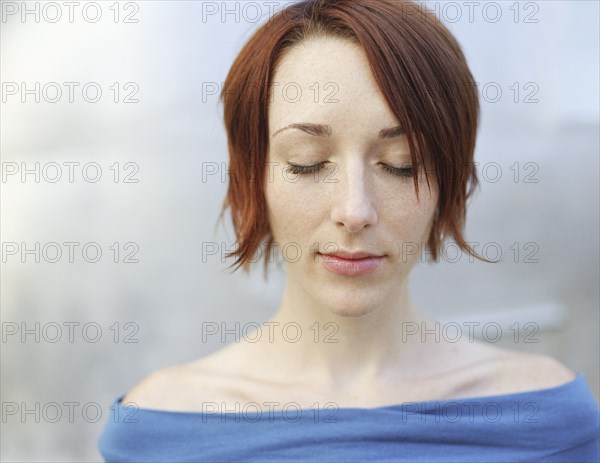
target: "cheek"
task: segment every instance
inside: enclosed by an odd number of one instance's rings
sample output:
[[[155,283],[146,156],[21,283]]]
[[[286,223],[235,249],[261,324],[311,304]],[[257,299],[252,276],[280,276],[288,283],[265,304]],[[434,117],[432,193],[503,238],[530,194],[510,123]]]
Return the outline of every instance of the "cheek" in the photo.
[[[421,234],[418,238],[418,242],[427,242],[428,240],[435,217],[438,200],[438,194],[437,189],[433,187],[431,193],[426,187],[420,190],[420,200],[418,208],[418,216],[419,230]]]
[[[321,216],[324,211],[330,206],[324,202],[328,199],[324,194],[324,184],[292,176],[287,178],[282,169],[275,169],[271,174],[270,179],[266,181],[264,189],[267,206],[267,213],[272,227],[291,232],[302,228],[306,229],[309,225],[313,225],[316,218]]]
[[[419,186],[419,200],[413,188],[392,195],[383,205],[380,209],[379,218],[394,227],[397,235],[403,240],[420,241],[423,234],[427,234],[433,219],[437,203],[437,190],[432,187],[431,193],[426,184],[423,186]]]
[[[265,188],[265,195],[268,219],[273,236],[276,242],[283,243],[294,240],[294,233],[298,234],[298,227],[302,222],[305,215],[304,209],[298,204],[297,200],[286,185],[276,179],[267,184]]]

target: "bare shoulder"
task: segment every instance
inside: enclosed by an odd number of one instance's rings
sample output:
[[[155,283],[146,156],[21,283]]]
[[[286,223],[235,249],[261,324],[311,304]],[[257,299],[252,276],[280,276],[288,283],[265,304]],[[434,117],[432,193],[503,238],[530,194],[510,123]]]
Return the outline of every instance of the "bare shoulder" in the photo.
[[[181,388],[181,380],[183,377],[183,366],[173,366],[159,369],[151,373],[132,388],[128,392],[121,403],[129,403],[141,408],[161,409],[168,407],[168,403],[172,401],[172,397],[177,395],[179,391],[177,389]]]
[[[202,410],[202,404],[208,400],[224,400],[228,398],[231,383],[226,376],[220,374],[210,367],[214,360],[209,356],[193,362],[162,368],[153,372],[129,390],[121,403],[131,403],[140,408],[160,410],[179,411]]]
[[[508,350],[504,350],[502,355],[498,356],[495,360],[489,363],[489,369],[486,376],[490,385],[493,384],[495,394],[505,394],[551,388],[570,382],[576,378],[576,374],[572,370],[556,359],[547,355]]]

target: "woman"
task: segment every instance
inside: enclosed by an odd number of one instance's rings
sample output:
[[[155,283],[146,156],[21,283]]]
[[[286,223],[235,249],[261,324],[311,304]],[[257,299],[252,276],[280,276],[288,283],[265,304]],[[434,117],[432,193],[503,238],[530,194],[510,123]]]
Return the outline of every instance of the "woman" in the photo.
[[[239,244],[236,265],[247,271],[261,244],[266,242],[265,271],[274,254],[286,263],[287,283],[279,310],[257,333],[193,363],[156,371],[114,404],[120,415],[110,422],[99,444],[106,461],[596,461],[598,457],[598,407],[582,376],[550,357],[505,350],[463,337],[457,342],[440,335],[440,325],[418,313],[408,294],[408,273],[427,252],[436,260],[443,239],[451,236],[462,250],[485,261],[468,246],[462,234],[466,203],[478,182],[473,163],[479,106],[471,75],[459,45],[443,25],[416,4],[391,0],[318,0],[298,3],[279,13],[254,34],[233,64],[222,92],[232,174],[224,209],[230,207]],[[126,420],[129,402],[132,420]]]

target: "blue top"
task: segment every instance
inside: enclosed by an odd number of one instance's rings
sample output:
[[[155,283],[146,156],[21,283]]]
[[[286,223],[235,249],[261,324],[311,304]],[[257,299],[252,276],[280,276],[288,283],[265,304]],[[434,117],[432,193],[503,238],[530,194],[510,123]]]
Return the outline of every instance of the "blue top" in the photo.
[[[578,372],[576,378],[569,382],[552,388],[491,396],[409,403],[373,408],[338,408],[325,406],[303,409],[287,404],[287,410],[265,404],[257,404],[235,411],[218,410],[218,405],[208,406],[201,412],[179,412],[129,407],[121,402],[124,395],[113,402],[112,413],[99,440],[100,452],[107,462],[289,462],[461,462],[545,462],[600,462],[600,409],[582,374]]]

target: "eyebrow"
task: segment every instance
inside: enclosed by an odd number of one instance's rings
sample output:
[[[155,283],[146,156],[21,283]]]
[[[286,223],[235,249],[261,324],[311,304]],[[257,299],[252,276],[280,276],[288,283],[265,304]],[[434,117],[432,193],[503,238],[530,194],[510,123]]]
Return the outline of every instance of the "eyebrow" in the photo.
[[[328,137],[332,135],[332,130],[331,126],[324,124],[302,123],[293,123],[276,131],[272,136],[273,137],[282,132],[291,129],[296,129],[313,136]],[[379,139],[386,139],[398,137],[404,135],[405,133],[402,127],[399,126],[395,127],[383,129],[379,132]]]

